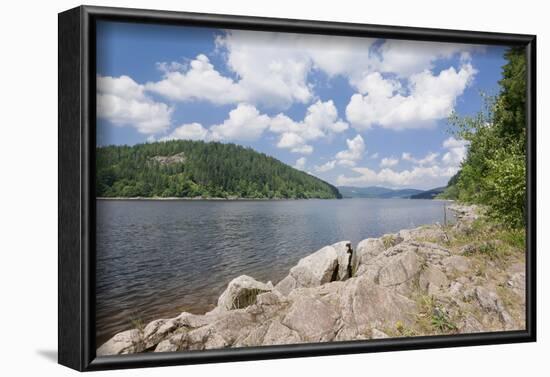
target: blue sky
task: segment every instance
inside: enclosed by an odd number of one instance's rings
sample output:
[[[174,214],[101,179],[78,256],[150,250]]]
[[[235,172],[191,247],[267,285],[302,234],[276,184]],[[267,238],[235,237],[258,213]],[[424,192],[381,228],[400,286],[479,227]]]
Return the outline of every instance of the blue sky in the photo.
[[[480,92],[497,94],[505,47],[291,34],[128,23],[100,22],[97,27],[98,145],[129,144],[176,139],[230,142],[251,147],[337,185],[430,188],[444,185],[458,169],[468,146],[450,134],[446,119],[453,109],[461,114],[474,114],[481,106]]]

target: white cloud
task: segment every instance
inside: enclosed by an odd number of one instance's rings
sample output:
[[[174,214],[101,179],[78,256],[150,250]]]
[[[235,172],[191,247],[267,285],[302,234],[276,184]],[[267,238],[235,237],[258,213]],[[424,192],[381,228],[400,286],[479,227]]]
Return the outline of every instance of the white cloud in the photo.
[[[296,122],[282,113],[272,118],[260,113],[253,105],[241,103],[234,109],[230,111],[227,119],[222,123],[206,128],[197,123],[185,124],[177,128],[164,139],[184,138],[197,140],[199,139],[211,141],[255,141],[267,130],[278,135],[277,148],[289,149],[292,153],[311,154],[313,149],[309,142],[341,132],[348,128],[347,124],[338,118],[337,111],[332,101],[323,102],[318,101],[308,107],[306,115],[302,121]]]
[[[355,161],[351,160],[341,159],[343,160],[337,160],[338,165],[349,167],[357,166],[356,165],[357,163]]]
[[[164,103],[156,102],[145,94],[144,86],[137,83],[131,78],[123,75],[119,77],[103,76],[97,76],[97,116],[102,119],[105,119],[117,126],[130,126],[136,128],[139,133],[146,134],[154,134],[165,130],[170,126],[173,109]]]
[[[280,101],[288,103],[295,101],[305,103],[313,96],[312,89],[307,82],[307,77],[311,70],[318,69],[331,77],[340,75],[347,78],[352,86],[359,87],[364,77],[373,72],[393,73],[400,77],[407,77],[413,74],[433,69],[434,61],[441,59],[448,59],[458,54],[463,54],[478,48],[470,45],[447,43],[388,40],[376,45],[377,39],[339,36],[324,36],[287,33],[256,32],[232,30],[217,38],[217,46],[226,50],[228,66],[242,79],[240,83],[252,96],[262,94],[268,87],[271,101]]]
[[[310,154],[313,152],[313,147],[305,142],[304,138],[299,135],[295,133],[290,132],[286,132],[281,135],[279,142],[277,144],[278,148],[290,149],[293,153]]]
[[[372,154],[371,154],[370,158],[373,159],[378,159],[379,157],[379,153],[377,152]]]
[[[280,148],[286,148],[288,149],[296,147],[305,143],[305,141],[302,137],[297,134],[289,132],[286,132],[282,134],[280,139],[277,145]]]
[[[306,163],[307,161],[306,157],[301,157],[297,159],[295,164],[294,167],[296,169],[301,170],[305,170]]]
[[[395,48],[388,47],[378,52],[377,40],[370,38],[310,35],[286,33],[256,32],[232,30],[217,38],[218,49],[225,49],[228,67],[240,78],[239,85],[249,95],[247,100],[254,103],[261,103],[268,106],[285,108],[294,103],[306,103],[315,97],[312,84],[308,82],[308,76],[315,70],[322,71],[330,77],[339,76],[345,77],[353,88],[361,87],[363,79],[370,73],[383,70],[388,73],[395,59]],[[425,69],[429,67],[432,60],[442,57],[442,54],[430,54],[426,59]],[[384,56],[391,60],[389,65],[384,65]],[[462,50],[469,48],[461,46]],[[382,46],[389,42],[385,41]]]
[[[326,172],[331,170],[334,169],[336,162],[336,160],[332,160],[322,165],[316,165],[314,168],[315,172],[321,173],[322,172]]]
[[[302,145],[298,146],[291,148],[291,152],[296,153],[308,155],[312,153],[314,149],[313,148],[311,145]]]
[[[205,100],[217,104],[226,104],[243,102],[275,108],[285,109],[294,103],[308,103],[314,98],[312,85],[308,81],[308,76],[313,66],[313,60],[300,45],[305,37],[295,34],[229,30],[216,38],[217,51],[222,53],[227,68],[234,74],[235,78],[222,75],[211,63],[207,56],[199,54],[188,66],[177,62],[157,64],[164,73],[162,81],[147,83],[147,89],[171,99],[180,101],[197,100]]]
[[[171,132],[168,136],[161,138],[161,140],[205,140],[208,134],[208,130],[198,123],[191,123],[189,124],[184,124],[178,127]]]
[[[313,168],[317,172],[326,172],[331,170],[335,168],[336,164],[343,166],[352,167],[356,165],[357,161],[361,160],[365,151],[365,144],[363,138],[358,134],[355,138],[351,139],[346,139],[348,149],[341,151],[337,153],[334,160],[329,161],[322,165],[318,165]]]
[[[254,106],[246,104],[239,104],[236,108],[230,111],[228,117],[221,124],[213,125],[207,128],[198,123],[183,124],[175,129],[168,135],[160,139],[162,140],[183,139],[213,141],[252,141],[257,140],[268,127],[270,119],[267,115],[261,114]]]
[[[313,70],[318,69],[330,75],[356,76],[370,67],[369,50],[375,39],[281,33],[229,30],[216,38],[217,51],[222,53],[227,67],[234,74],[235,78],[224,76],[213,66],[207,56],[200,54],[187,65],[179,62],[165,63],[158,63],[159,69],[165,73],[161,81],[147,83],[147,89],[171,99],[180,101],[197,100],[206,100],[216,104],[224,104],[244,102],[275,108],[285,109],[295,103],[307,104],[314,99],[313,84],[308,81],[308,77]]]
[[[239,86],[248,94],[248,101],[278,108],[287,108],[293,103],[308,103],[313,97],[312,90],[306,79],[313,63],[296,43],[300,36],[293,34],[243,31],[231,30],[216,39],[218,49],[225,49],[228,67],[239,77]]]
[[[347,118],[357,130],[366,130],[375,125],[391,129],[422,128],[434,126],[436,120],[446,118],[453,110],[457,97],[461,95],[470,83],[477,72],[470,63],[464,63],[458,71],[453,67],[443,70],[437,76],[427,70],[413,75],[408,80],[408,95],[402,94],[400,83],[396,79],[385,78],[378,72],[373,73],[366,77],[361,87],[365,92],[365,96],[358,93],[353,95],[346,109]]]
[[[160,63],[159,67],[165,72],[162,80],[157,82],[150,82],[145,85],[145,88],[150,91],[166,97],[172,100],[182,101],[199,100],[206,100],[216,104],[227,104],[246,101],[248,96],[245,90],[231,79],[223,76],[214,69],[207,56],[200,54],[187,66],[179,63]]]
[[[377,72],[373,72],[363,77],[361,81],[357,82],[357,88],[359,92],[363,94],[368,93],[378,97],[387,98],[392,97],[395,92],[401,89],[401,83],[397,80],[388,79],[384,79],[381,73]]]
[[[119,77],[103,76],[98,75],[96,83],[98,92],[101,93],[109,94],[127,99],[142,100],[145,98],[144,90],[143,86],[137,83],[131,78],[129,76],[123,75]]]
[[[464,140],[460,140],[450,137],[443,142],[443,148],[445,148],[449,150],[442,156],[442,161],[445,165],[458,167],[466,156],[467,150],[468,142]]]
[[[447,138],[443,143],[443,147],[449,149],[456,148],[460,148],[465,146],[466,144],[467,146],[467,141],[463,140],[459,140],[451,136],[452,137]]]
[[[417,160],[417,163],[421,165],[430,165],[434,163],[439,155],[439,153],[437,153],[429,152],[424,158]]]
[[[380,167],[392,167],[398,164],[399,162],[399,160],[395,158],[391,157],[382,158],[382,159],[380,163]]]
[[[295,121],[284,114],[281,113],[272,118],[270,126],[270,131],[277,134],[293,134],[300,137],[303,141],[310,140],[316,140],[326,136],[325,132],[316,125],[318,124],[309,124],[302,121]]]
[[[269,126],[270,119],[267,115],[261,114],[259,112],[254,106],[246,104],[239,104],[236,108],[230,111],[229,116],[230,117],[221,124],[210,127],[211,137],[212,140],[233,140],[250,141],[257,140],[261,135]]]
[[[217,104],[228,104],[244,102],[274,108],[285,109],[295,103],[307,104],[316,98],[310,76],[317,69],[330,77],[339,76],[346,78],[350,85],[361,93],[365,94],[374,73],[381,73],[408,80],[412,76],[428,72],[434,68],[434,62],[461,54],[463,62],[468,61],[469,52],[480,47],[460,44],[388,40],[382,41],[376,39],[338,36],[327,36],[235,30],[227,30],[216,38],[216,53],[219,53],[231,75],[225,75],[215,68],[207,56],[201,53],[188,63],[175,62],[169,63],[158,63],[158,67],[164,74],[160,81],[146,84],[148,90],[177,101],[204,100]],[[389,90],[396,91],[399,80],[376,82],[386,88],[379,88],[378,94]]]
[[[427,189],[446,184],[449,178],[459,170],[455,167],[445,167],[433,166],[429,167],[417,166],[409,170],[396,171],[389,168],[382,169],[378,172],[366,167],[358,167],[352,169],[359,175],[351,177],[347,177],[341,174],[337,179],[337,185],[352,185],[361,186],[380,185],[394,187],[409,187]]]
[[[365,150],[365,144],[363,138],[358,134],[355,138],[351,139],[345,139],[349,149],[338,152],[335,157],[338,161],[338,165],[351,166],[355,166],[356,162],[360,161],[363,157]]]
[[[429,153],[424,157],[420,159],[415,158],[409,153],[405,151],[402,155],[402,159],[414,163],[412,168],[399,171],[390,168],[397,164],[397,159],[387,158],[382,159],[381,164],[382,169],[378,171],[365,167],[356,167],[352,169],[358,175],[352,176],[339,175],[337,179],[337,185],[355,185],[359,186],[382,185],[393,187],[409,187],[427,189],[446,185],[449,179],[459,170],[461,162],[466,156],[468,143],[463,140],[459,140],[453,137],[450,137],[442,143],[443,148],[448,151],[440,158],[438,153]]]
[[[418,41],[394,40],[387,40],[380,48],[381,59],[378,68],[381,72],[387,72],[394,73],[401,77],[407,77],[417,73],[423,72],[434,68],[434,62],[439,59],[448,59],[458,54],[466,58],[469,51],[482,49],[482,47],[453,43],[426,42]]]
[[[309,142],[346,130],[349,125],[338,118],[337,110],[333,102],[330,100],[325,102],[318,101],[308,107],[306,115],[302,121],[296,122],[284,114],[280,114],[272,118],[259,112],[253,105],[241,103],[229,113],[229,117],[222,123],[206,129],[197,123],[180,126],[165,138],[188,138],[221,141],[225,140],[244,141],[250,141],[257,140],[267,129],[276,134],[280,135],[276,147],[287,149],[294,153],[311,154],[313,149]]]
[[[339,75],[347,78],[351,85],[355,85],[365,73],[374,70],[379,63],[379,58],[370,52],[377,39],[351,37],[333,36],[306,36],[304,40],[303,50],[311,57],[314,67],[324,72],[330,77]]]
[[[440,154],[431,152],[429,153],[423,158],[418,159],[413,157],[410,153],[406,152],[402,152],[402,159],[419,165],[430,165],[435,163],[439,155]]]
[[[318,100],[317,102],[308,107],[306,117],[305,115],[304,124],[309,128],[315,128],[320,130],[324,133],[330,132],[339,133],[348,129],[348,124],[338,118],[338,113],[333,101],[329,100],[325,102]]]
[[[289,149],[293,152],[307,154],[311,153],[313,149],[309,142],[328,136],[332,134],[342,132],[348,128],[348,124],[342,121],[338,116],[337,110],[332,100],[324,102],[318,101],[308,107],[307,112],[303,120],[298,122],[293,120],[284,114],[279,114],[271,119],[269,130],[274,133],[281,134],[277,147]]]
[[[403,79],[433,69],[435,60],[448,59],[458,54],[465,56],[471,51],[480,47],[464,44],[386,40],[378,44],[376,39],[338,36],[328,36],[232,30],[217,38],[217,47],[226,53],[228,67],[240,78],[239,85],[249,96],[248,101],[278,107],[287,107],[294,102],[307,103],[314,97],[313,88],[308,81],[308,75],[316,69],[326,73],[329,77],[338,76],[346,77],[351,86],[361,91],[367,76],[374,72],[391,73]]]

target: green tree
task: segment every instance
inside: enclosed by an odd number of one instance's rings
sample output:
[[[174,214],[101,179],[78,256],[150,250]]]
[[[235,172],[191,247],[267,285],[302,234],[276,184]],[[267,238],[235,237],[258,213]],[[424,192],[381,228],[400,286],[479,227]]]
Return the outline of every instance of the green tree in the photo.
[[[489,209],[489,215],[506,225],[513,227],[520,227],[525,225],[526,183],[526,121],[525,117],[526,73],[525,53],[523,49],[511,48],[504,54],[507,62],[503,67],[503,77],[499,82],[501,90],[497,97],[485,97],[485,108],[473,117],[463,117],[453,113],[449,120],[455,135],[469,142],[468,152],[458,176],[450,181],[444,195],[453,195],[462,201],[486,205]]]

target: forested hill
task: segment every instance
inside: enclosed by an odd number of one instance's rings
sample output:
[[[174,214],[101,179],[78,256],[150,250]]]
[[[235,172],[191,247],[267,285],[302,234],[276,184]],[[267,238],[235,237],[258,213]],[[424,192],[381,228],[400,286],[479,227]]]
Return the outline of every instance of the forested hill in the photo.
[[[97,197],[189,197],[220,198],[342,198],[337,188],[317,178],[289,166],[265,154],[233,144],[196,141],[168,141],[127,146],[109,146],[97,148],[96,164],[97,178],[96,190]]]

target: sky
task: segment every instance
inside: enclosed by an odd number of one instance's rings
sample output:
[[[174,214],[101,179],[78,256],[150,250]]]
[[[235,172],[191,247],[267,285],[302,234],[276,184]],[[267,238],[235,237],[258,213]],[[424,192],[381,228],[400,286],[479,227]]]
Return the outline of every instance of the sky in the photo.
[[[124,145],[178,139],[229,142],[250,147],[338,186],[409,188],[428,189],[445,185],[458,170],[467,150],[467,144],[453,135],[446,119],[454,111],[462,115],[474,115],[483,105],[480,93],[497,94],[505,47],[266,32],[100,21],[97,26],[97,145]]]

